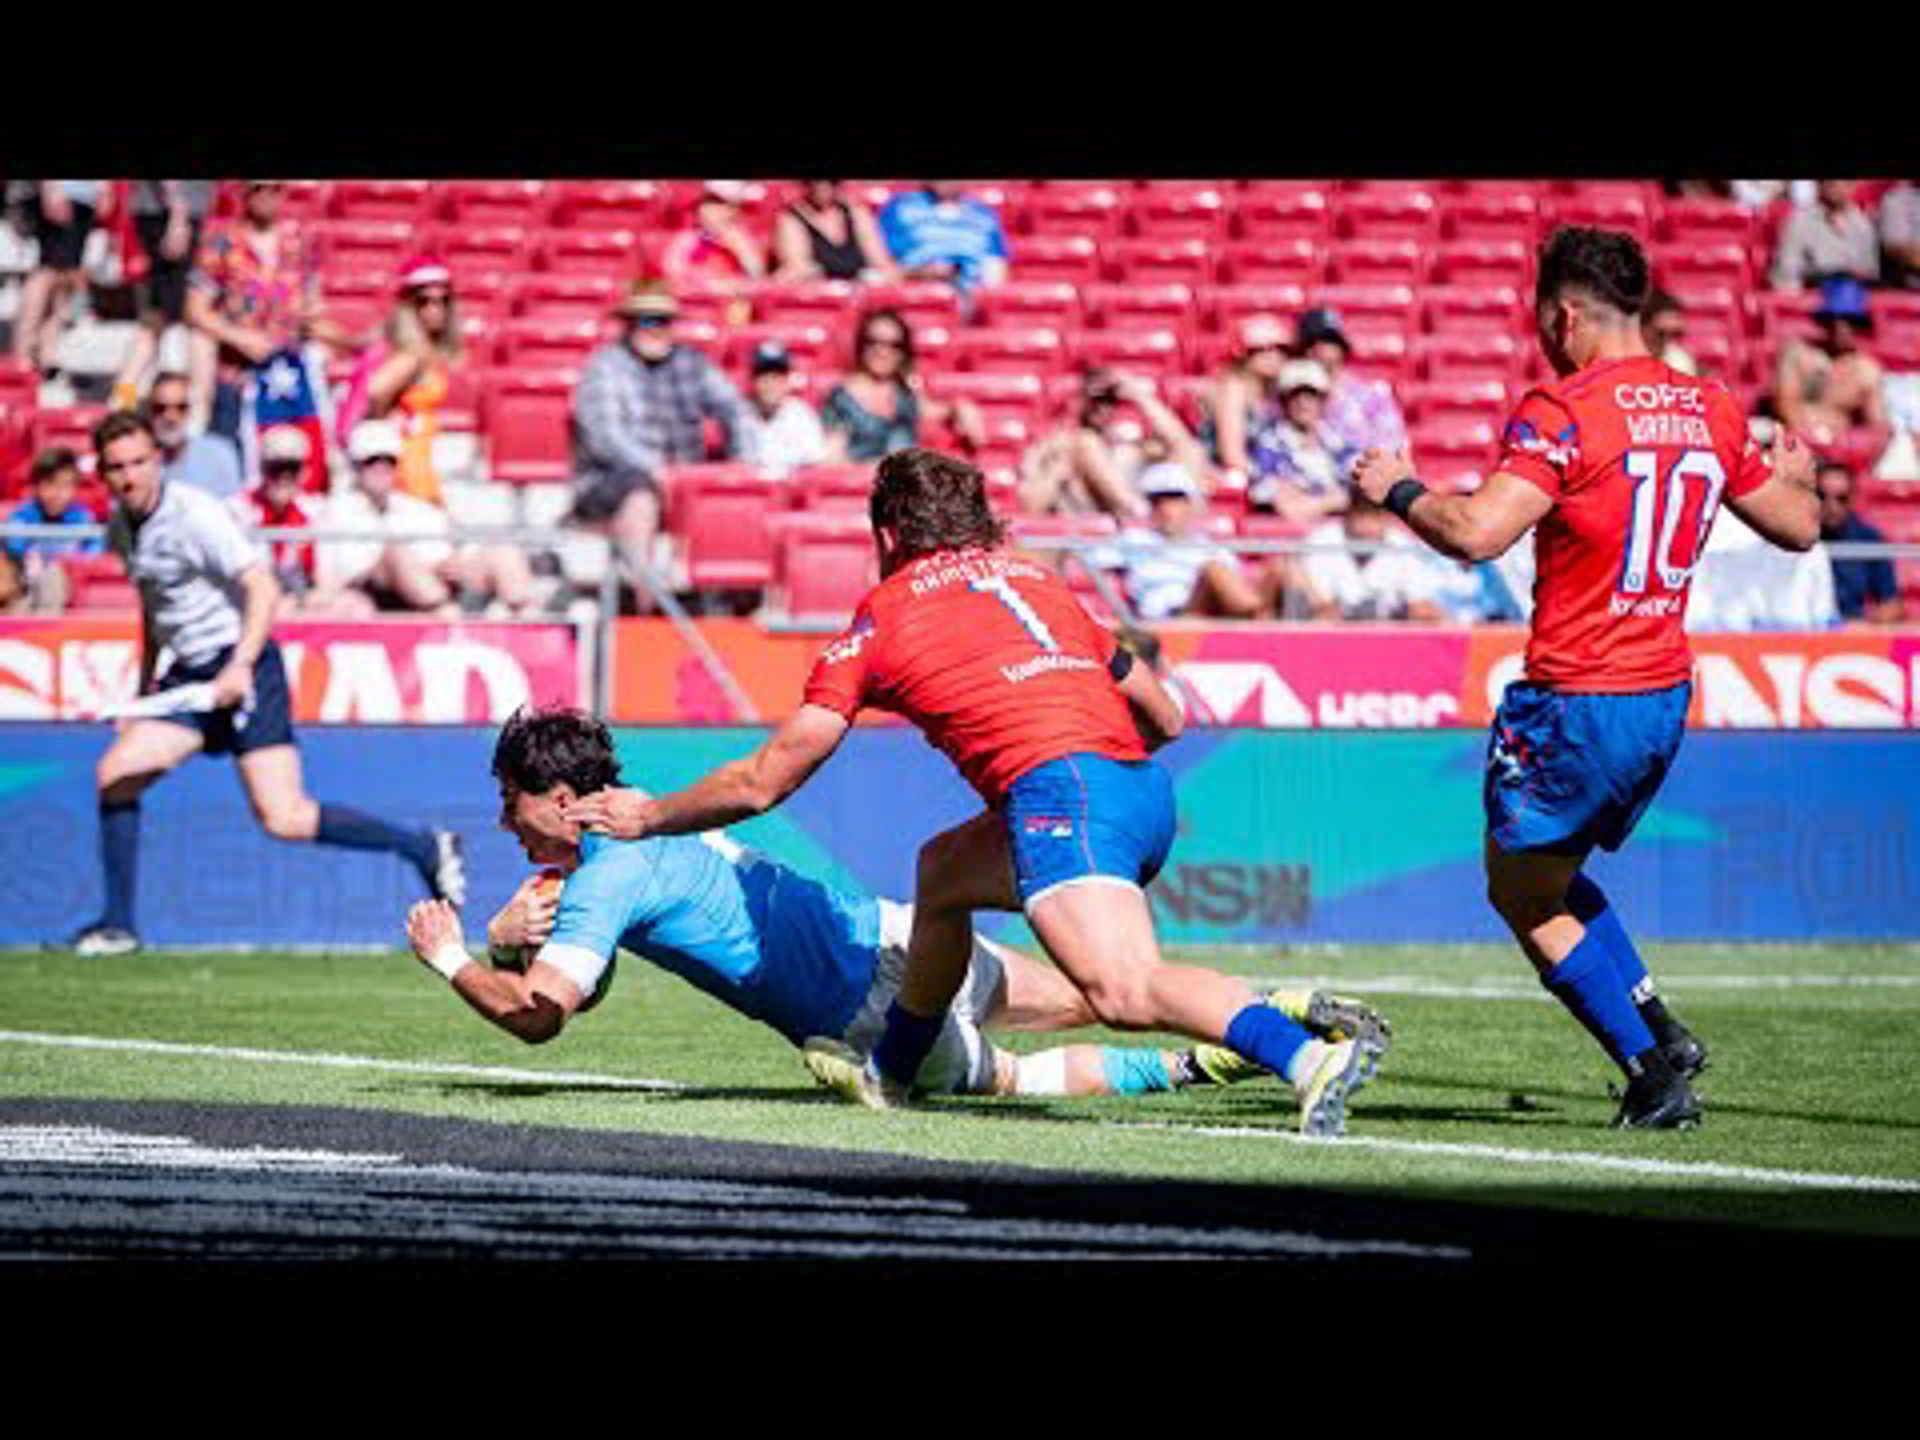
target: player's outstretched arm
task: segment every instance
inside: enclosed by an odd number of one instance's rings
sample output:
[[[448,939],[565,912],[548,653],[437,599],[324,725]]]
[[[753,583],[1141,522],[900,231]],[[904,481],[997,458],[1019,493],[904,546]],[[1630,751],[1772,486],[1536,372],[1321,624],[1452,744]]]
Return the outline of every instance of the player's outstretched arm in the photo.
[[[538,961],[523,975],[475,962],[466,950],[457,913],[445,900],[419,901],[409,913],[407,931],[417,958],[446,979],[467,1004],[489,1021],[530,1044],[543,1042],[558,1034],[581,999],[577,988],[565,974]]]
[[[1818,493],[1815,487],[1815,463],[1811,450],[1788,431],[1771,449],[1772,474],[1767,480],[1743,494],[1727,493],[1726,504],[1747,524],[1776,546],[1795,551],[1808,551],[1820,538]]]
[[[1149,751],[1155,751],[1179,736],[1184,726],[1184,716],[1177,703],[1162,685],[1150,666],[1124,650],[1116,653],[1116,684],[1128,702],[1142,739]]]
[[[630,791],[604,791],[577,799],[564,807],[562,814],[589,830],[623,839],[699,832],[721,828],[762,814],[776,806],[803,783],[835,750],[848,729],[848,721],[836,712],[820,705],[803,704],[757,751],[717,769],[691,787],[667,796],[645,799]]]
[[[1454,559],[1471,562],[1496,559],[1552,510],[1553,499],[1534,484],[1501,470],[1468,495],[1442,495],[1420,489],[1411,501],[1395,494],[1396,485],[1415,480],[1409,453],[1369,450],[1354,467],[1354,485],[1372,502],[1394,510],[1425,542]]]

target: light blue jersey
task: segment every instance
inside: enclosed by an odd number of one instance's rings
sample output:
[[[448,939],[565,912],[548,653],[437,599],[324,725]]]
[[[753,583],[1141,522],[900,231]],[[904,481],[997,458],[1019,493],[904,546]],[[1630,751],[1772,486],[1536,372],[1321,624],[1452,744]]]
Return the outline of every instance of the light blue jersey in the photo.
[[[874,898],[834,889],[748,850],[732,858],[698,837],[684,836],[622,841],[588,833],[581,841],[582,863],[563,884],[555,926],[537,957],[568,974],[584,996],[592,994],[618,948],[624,948],[680,976],[730,1007],[771,1026],[797,1045],[812,1036],[840,1036],[851,1024],[875,982],[880,941],[880,906]]]

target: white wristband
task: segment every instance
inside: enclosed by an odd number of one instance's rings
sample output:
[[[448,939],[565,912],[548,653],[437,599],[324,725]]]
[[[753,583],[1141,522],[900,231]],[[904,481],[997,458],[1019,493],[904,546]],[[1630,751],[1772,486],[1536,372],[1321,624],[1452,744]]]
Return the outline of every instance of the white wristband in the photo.
[[[426,964],[451,982],[456,973],[471,960],[464,946],[450,941],[425,960]]]

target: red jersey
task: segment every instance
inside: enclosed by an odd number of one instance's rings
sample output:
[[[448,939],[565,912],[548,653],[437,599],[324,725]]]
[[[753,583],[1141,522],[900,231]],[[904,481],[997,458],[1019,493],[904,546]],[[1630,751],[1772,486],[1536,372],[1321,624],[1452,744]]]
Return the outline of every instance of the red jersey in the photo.
[[[1770,478],[1771,465],[1750,438],[1742,407],[1721,382],[1684,374],[1647,355],[1595,363],[1566,379],[1528,391],[1507,426],[1499,468],[1545,490],[1556,505],[1535,530],[1535,611],[1525,667],[1528,680],[1553,689],[1577,693],[1619,693],[1667,688],[1690,678],[1693,658],[1682,627],[1691,579],[1722,497],[1747,495]]]
[[[257,486],[233,498],[230,503],[245,525],[260,528],[311,528],[311,518],[296,499],[282,510],[275,510],[266,500],[262,487]],[[314,546],[310,543],[276,539],[268,547],[270,568],[279,573],[297,569],[311,585],[314,578]]]
[[[1116,645],[1053,572],[999,550],[968,549],[921,556],[881,582],[861,603],[849,628],[822,653],[808,680],[804,701],[834,710],[851,721],[862,705],[892,711],[911,721],[952,761],[990,806],[998,807],[1014,779],[1043,763],[1071,753],[1092,753],[1119,760],[1139,760],[1147,756],[1130,709],[1108,671]]]

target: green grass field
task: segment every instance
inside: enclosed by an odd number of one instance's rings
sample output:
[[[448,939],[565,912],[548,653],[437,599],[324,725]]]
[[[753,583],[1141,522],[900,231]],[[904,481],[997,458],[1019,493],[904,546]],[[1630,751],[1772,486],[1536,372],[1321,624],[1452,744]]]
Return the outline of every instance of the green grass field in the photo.
[[[527,1047],[486,1025],[409,955],[160,953],[85,962],[63,953],[0,952],[0,1096],[190,1100],[376,1107],[499,1122],[670,1133],[1036,1165],[1110,1174],[1310,1186],[1877,1235],[1920,1236],[1920,946],[1649,946],[1649,958],[1670,1002],[1711,1046],[1714,1064],[1700,1084],[1708,1121],[1693,1133],[1625,1134],[1608,1131],[1610,1068],[1571,1019],[1544,998],[1515,952],[1499,947],[1353,947],[1297,952],[1187,949],[1179,956],[1260,978],[1317,977],[1367,993],[1393,1020],[1397,1041],[1378,1081],[1355,1100],[1346,1142],[1290,1141],[1287,1095],[1270,1081],[1128,1101],[946,1100],[910,1113],[875,1115],[845,1107],[814,1088],[791,1048],[673,977],[626,956],[607,1002],[545,1047]],[[238,1054],[61,1045],[52,1036],[408,1062],[413,1070]],[[614,1079],[675,1082],[673,1090],[617,1089]],[[432,1066],[508,1067],[523,1074],[469,1073]],[[1057,1042],[1025,1035],[1009,1041],[1023,1051]]]

